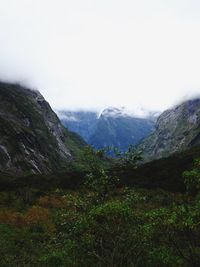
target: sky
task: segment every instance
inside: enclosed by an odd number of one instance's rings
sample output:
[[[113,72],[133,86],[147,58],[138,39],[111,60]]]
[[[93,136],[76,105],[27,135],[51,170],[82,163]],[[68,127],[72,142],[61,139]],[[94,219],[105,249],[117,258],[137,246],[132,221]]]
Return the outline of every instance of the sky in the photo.
[[[19,82],[34,89],[38,89],[44,96],[54,109],[101,109],[108,106],[124,106],[135,109],[141,107],[151,110],[163,110],[182,100],[200,93],[200,0],[70,0],[0,0],[0,80]]]

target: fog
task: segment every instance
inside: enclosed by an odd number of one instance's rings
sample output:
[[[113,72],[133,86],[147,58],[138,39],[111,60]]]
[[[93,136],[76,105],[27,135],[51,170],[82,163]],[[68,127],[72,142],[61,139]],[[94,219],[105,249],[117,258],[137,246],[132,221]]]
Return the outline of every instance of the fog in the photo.
[[[65,0],[0,0],[0,79],[5,81],[18,82],[40,91],[50,103],[54,109],[85,109],[99,110],[108,106],[125,106],[131,109],[163,110],[184,99],[192,97],[200,92],[200,2],[192,0],[143,0],[139,1],[133,0],[75,0],[71,1]]]

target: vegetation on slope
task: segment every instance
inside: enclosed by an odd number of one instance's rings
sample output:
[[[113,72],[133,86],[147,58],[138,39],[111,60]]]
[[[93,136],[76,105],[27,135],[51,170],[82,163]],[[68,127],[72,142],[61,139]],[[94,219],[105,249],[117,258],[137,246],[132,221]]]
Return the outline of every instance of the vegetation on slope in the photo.
[[[112,173],[106,170],[91,150],[87,149],[85,159],[89,164],[84,180],[77,191],[76,186],[72,189],[62,188],[60,183],[55,183],[47,188],[42,182],[42,176],[39,182],[28,186],[28,182],[21,187],[2,191],[0,195],[0,253],[5,256],[0,258],[0,266],[40,267],[81,267],[102,267],[141,267],[145,266],[172,267],[182,267],[199,266],[200,258],[200,209],[199,194],[200,160],[196,161],[194,166],[183,174],[183,180],[186,189],[185,193],[172,192],[159,189],[148,189],[123,186],[119,187],[119,180],[116,171]],[[116,169],[124,171],[128,167],[135,173],[136,163],[135,158],[127,155],[127,159],[118,161]],[[50,182],[57,178],[55,176]],[[73,182],[73,176],[70,181]],[[48,178],[46,175],[46,183]]]

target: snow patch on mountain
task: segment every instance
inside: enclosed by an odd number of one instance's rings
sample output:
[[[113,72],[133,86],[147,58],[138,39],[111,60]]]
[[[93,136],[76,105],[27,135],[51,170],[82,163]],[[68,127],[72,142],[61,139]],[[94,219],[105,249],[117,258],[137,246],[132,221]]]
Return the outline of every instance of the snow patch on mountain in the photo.
[[[99,113],[99,117],[101,117],[102,116],[106,118],[110,117],[114,118],[123,117],[143,118],[158,117],[160,114],[160,112],[154,111],[150,111],[141,107],[142,108],[130,109],[129,109],[125,107],[118,107],[120,108],[114,107],[110,107],[105,109]]]

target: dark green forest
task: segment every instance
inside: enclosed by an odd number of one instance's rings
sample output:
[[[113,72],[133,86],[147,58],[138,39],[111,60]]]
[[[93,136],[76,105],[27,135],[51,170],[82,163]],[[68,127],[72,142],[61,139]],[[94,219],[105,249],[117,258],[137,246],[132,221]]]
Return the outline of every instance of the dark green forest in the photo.
[[[103,150],[95,151],[91,147],[86,147],[80,156],[80,163],[68,166],[68,170],[62,173],[56,173],[49,175],[33,175],[26,177],[13,177],[1,172],[0,181],[1,188],[0,197],[0,252],[2,256],[0,260],[0,267],[45,267],[94,267],[138,267],[148,266],[157,267],[179,267],[200,266],[200,161],[198,157],[200,148],[196,147],[173,156],[141,165],[137,163],[141,156],[130,149],[114,159],[108,159]]]

